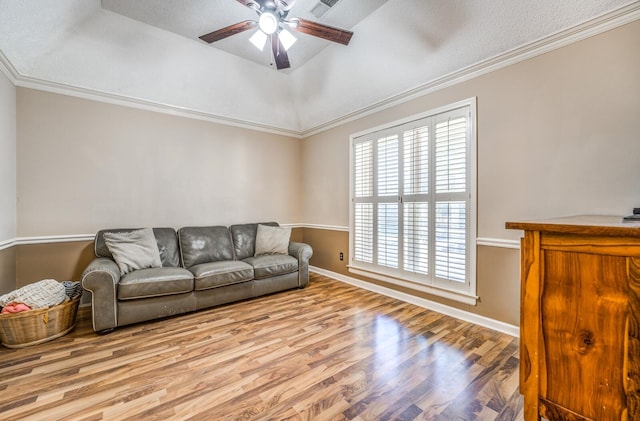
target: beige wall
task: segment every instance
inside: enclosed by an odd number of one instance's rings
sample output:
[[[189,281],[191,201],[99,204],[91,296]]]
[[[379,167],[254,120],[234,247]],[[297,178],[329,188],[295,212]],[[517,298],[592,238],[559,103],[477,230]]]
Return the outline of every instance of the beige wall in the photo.
[[[99,229],[111,227],[211,225],[273,220],[283,223],[298,223],[301,219],[301,170],[302,142],[298,139],[206,122],[23,88],[17,88],[17,167],[14,153],[14,179],[17,171],[18,220],[16,236],[20,238],[47,236],[93,234]],[[72,241],[41,244],[24,244],[13,247],[0,255],[1,287],[7,291],[41,279],[76,280],[93,257],[91,241]],[[292,233],[293,240],[302,240],[302,229]]]
[[[16,117],[16,89],[7,77],[0,71],[0,243],[14,239],[16,235]]]
[[[17,88],[17,159],[18,211],[17,236],[22,237],[57,235],[88,234],[107,227],[204,225],[269,220],[297,224],[301,219],[301,167],[302,143],[297,139],[202,121],[23,88]]]
[[[79,280],[83,271],[95,256],[93,250],[93,241],[76,241],[74,242],[20,245],[16,246],[16,288],[44,279],[71,280]]]
[[[16,247],[11,247],[6,249],[0,250],[0,295],[2,295],[10,292],[16,288],[16,278],[17,280],[16,272],[17,268],[16,259]]]
[[[504,230],[504,222],[511,219],[547,217],[579,213],[626,213],[634,206],[640,205],[640,166],[636,164],[640,151],[638,110],[640,106],[640,55],[637,50],[640,33],[640,20],[630,24],[546,54],[439,91],[308,138],[304,146],[304,190],[313,193],[304,196],[304,220],[310,224],[348,226],[349,138],[351,134],[472,97],[478,97],[478,237],[517,239],[519,234]]]
[[[304,196],[304,219],[307,224],[349,226],[349,138],[351,134],[471,97],[477,97],[478,130],[478,237],[516,240],[521,233],[504,230],[505,221],[588,213],[627,214],[635,206],[640,206],[640,143],[637,138],[640,131],[640,56],[637,52],[640,35],[640,21],[630,24],[540,56],[430,94],[308,138],[304,145],[304,191],[312,193]],[[480,246],[478,250],[478,290],[480,301],[477,307],[452,305],[508,323],[517,324],[519,295],[518,250]],[[327,230],[315,230],[304,235],[315,245],[313,265],[343,273],[343,265],[335,267],[339,251],[348,250],[348,234]],[[331,240],[340,237],[338,244]]]
[[[640,56],[636,52],[640,22],[636,22],[561,49],[436,92],[302,140],[22,88],[17,88],[17,177],[18,217],[16,237],[94,233],[98,228],[120,226],[175,226],[218,223],[225,224],[269,219],[289,223],[347,227],[349,210],[349,138],[350,134],[474,96],[478,99],[478,236],[514,240],[520,233],[504,231],[504,221],[580,213],[627,213],[631,207],[640,205],[640,169],[638,165],[640,121],[636,116],[640,105]],[[479,305],[472,307],[416,293],[420,296],[511,324],[519,324],[518,250],[479,246],[477,264]],[[76,279],[91,255],[89,242],[20,245],[0,252],[0,276],[16,278],[18,286],[41,278]],[[314,248],[312,265],[347,275],[348,233],[342,230],[305,228],[294,230],[294,239],[308,241]],[[340,250],[345,254],[345,262],[337,260]],[[0,193],[6,194],[7,185],[3,184]]]
[[[0,295],[11,291],[15,284],[16,270],[15,251],[11,246],[8,250],[2,248],[9,246],[16,237],[16,202],[17,198],[16,189],[16,90],[10,80],[0,71]]]
[[[478,266],[477,273],[478,295],[481,297],[476,306],[468,305],[397,286],[391,284],[357,275],[349,272],[347,266],[349,259],[349,234],[345,231],[323,229],[305,228],[303,240],[312,246],[314,253],[310,262],[312,266],[388,288],[413,295],[420,298],[432,301],[513,325],[519,325],[519,250],[494,247],[478,247]],[[344,253],[344,261],[339,260],[340,252]]]
[[[13,257],[14,272],[13,277],[13,284],[8,283],[6,292],[43,279],[55,279],[60,281],[69,280],[80,280],[82,272],[94,258],[93,241],[74,241],[72,242],[33,244],[24,244],[13,247],[11,255],[6,258]],[[82,299],[82,304],[91,303],[90,294],[86,293]],[[2,257],[0,253],[0,265],[2,265]]]

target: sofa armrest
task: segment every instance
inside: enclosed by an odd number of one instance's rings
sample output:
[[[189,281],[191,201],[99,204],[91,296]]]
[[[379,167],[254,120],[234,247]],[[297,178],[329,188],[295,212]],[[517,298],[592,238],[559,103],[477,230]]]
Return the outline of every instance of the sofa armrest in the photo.
[[[309,282],[309,261],[313,254],[313,251],[310,245],[304,243],[294,242],[290,242],[288,250],[289,254],[299,260],[298,261],[299,288],[303,288],[307,286]]]
[[[117,286],[120,279],[120,271],[116,263],[112,259],[106,258],[95,258],[84,271],[81,278],[83,288],[92,293],[92,317],[93,329],[97,332],[115,328],[117,325]]]

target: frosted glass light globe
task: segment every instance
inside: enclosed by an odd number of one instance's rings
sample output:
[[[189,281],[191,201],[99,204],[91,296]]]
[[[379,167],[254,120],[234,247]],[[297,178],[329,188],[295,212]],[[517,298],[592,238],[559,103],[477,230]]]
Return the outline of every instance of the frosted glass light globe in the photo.
[[[260,15],[259,22],[259,27],[265,34],[270,35],[276,31],[278,27],[278,20],[276,16],[271,12],[265,12]]]

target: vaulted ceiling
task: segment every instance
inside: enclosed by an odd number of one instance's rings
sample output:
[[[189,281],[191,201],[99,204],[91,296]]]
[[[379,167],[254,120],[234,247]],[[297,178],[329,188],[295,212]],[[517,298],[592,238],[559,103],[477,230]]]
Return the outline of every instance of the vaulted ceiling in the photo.
[[[0,0],[0,64],[4,64],[18,85],[73,92],[79,95],[100,95],[112,101],[126,100],[141,106],[158,107],[168,111],[294,135],[304,135],[423,88],[441,82],[465,69],[494,65],[497,59],[507,60],[510,52],[521,51],[544,42],[551,46],[559,35],[569,38],[573,30],[610,17],[632,13],[637,20],[640,1],[616,0],[341,0],[323,16],[317,17],[311,12],[320,0],[298,0],[289,14],[354,31],[350,45],[344,46],[301,34],[290,51],[291,69],[279,72],[271,66],[269,56],[257,54],[247,40],[250,34],[239,34],[210,46],[196,37],[235,22],[255,18],[255,14],[235,0]]]
[[[256,21],[258,16],[254,11],[244,5],[241,1],[233,0],[214,1],[210,0],[166,1],[150,0],[101,0],[103,8],[180,35],[192,40],[197,40],[199,36],[236,23],[249,20]],[[292,6],[288,18],[302,18],[338,28],[352,28],[388,0],[287,0]],[[248,41],[257,28],[213,43],[213,47],[266,66],[272,66],[272,55],[269,49],[259,50]],[[301,35],[294,32],[296,42],[289,52],[293,67],[298,68],[331,44],[325,40],[307,35]]]

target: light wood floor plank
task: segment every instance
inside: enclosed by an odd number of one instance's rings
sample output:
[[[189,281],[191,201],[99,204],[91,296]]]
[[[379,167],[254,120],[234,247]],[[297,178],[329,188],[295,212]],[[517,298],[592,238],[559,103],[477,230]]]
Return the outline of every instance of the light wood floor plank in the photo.
[[[50,342],[23,349],[0,348],[0,419],[41,420],[320,420],[351,421],[376,420],[491,420],[510,421],[522,419],[522,399],[518,392],[518,339],[409,304],[313,274],[309,287],[176,317],[122,328],[107,335],[96,335],[91,329],[89,311],[81,308],[74,332]]]

